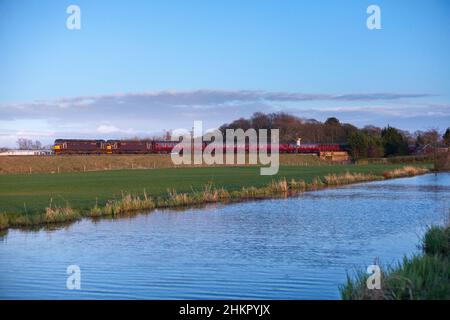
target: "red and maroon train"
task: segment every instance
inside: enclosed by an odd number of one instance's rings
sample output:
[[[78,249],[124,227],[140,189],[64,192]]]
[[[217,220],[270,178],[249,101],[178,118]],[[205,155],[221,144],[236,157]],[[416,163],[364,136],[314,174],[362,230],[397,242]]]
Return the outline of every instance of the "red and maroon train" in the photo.
[[[179,142],[175,141],[147,140],[90,140],[68,139],[56,139],[53,148],[54,154],[58,155],[67,154],[67,155],[74,154],[167,154],[171,153],[173,149]],[[345,146],[340,144],[303,144],[299,146],[295,144],[279,144],[279,153],[303,153],[318,154],[321,152],[329,152],[346,151]],[[249,145],[243,146],[234,146],[234,152],[241,151],[249,152]],[[208,142],[202,142],[202,149],[206,148]],[[270,144],[266,147],[270,152],[271,148]],[[224,152],[226,151],[224,146]]]

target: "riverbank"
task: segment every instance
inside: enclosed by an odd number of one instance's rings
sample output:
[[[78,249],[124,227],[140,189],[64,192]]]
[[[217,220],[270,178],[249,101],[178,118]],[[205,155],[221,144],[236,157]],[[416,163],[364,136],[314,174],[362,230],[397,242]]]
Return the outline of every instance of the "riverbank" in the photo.
[[[341,297],[346,300],[450,300],[450,222],[443,226],[433,226],[428,229],[422,241],[422,254],[414,256],[410,258],[404,257],[402,262],[396,266],[382,269],[381,276],[381,289],[368,290],[366,283],[369,276],[361,271],[355,278],[348,278],[346,283],[340,289]]]
[[[258,167],[190,168],[131,171],[120,171],[85,173],[70,173],[55,175],[12,175],[0,177],[0,229],[27,227],[74,221],[87,217],[102,217],[132,214],[136,212],[158,208],[180,207],[219,202],[232,202],[293,195],[300,192],[360,182],[365,182],[427,173],[432,165],[413,166],[385,165],[336,165],[331,166],[282,167],[276,177],[257,175]]]

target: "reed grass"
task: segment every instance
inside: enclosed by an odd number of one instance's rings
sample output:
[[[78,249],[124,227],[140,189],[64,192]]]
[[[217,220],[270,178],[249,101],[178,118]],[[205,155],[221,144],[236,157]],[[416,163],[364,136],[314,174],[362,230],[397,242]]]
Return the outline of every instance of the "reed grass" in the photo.
[[[7,214],[5,213],[0,213],[0,230],[5,229],[9,226],[9,219]]]
[[[327,175],[324,177],[324,181],[326,185],[330,186],[337,185],[335,186],[362,182],[380,180],[382,179],[382,177],[371,174],[357,173],[352,173],[346,172],[345,174],[341,175],[331,174]]]
[[[423,241],[423,251],[429,255],[433,255],[450,256],[450,224],[446,227],[439,227],[435,226],[431,227],[425,235]]]
[[[388,171],[385,171],[383,174],[384,178],[388,179],[402,177],[413,176],[423,174],[429,172],[428,168],[409,166],[405,166],[405,167],[392,170]]]
[[[450,264],[449,245],[450,225],[440,227],[434,226],[428,229],[423,239],[423,253],[410,258],[404,257],[402,261],[393,267],[381,268],[381,289],[368,289],[366,283],[368,275],[360,271],[356,273],[355,277],[348,276],[345,284],[340,287],[341,298],[348,300],[401,300],[450,299]]]

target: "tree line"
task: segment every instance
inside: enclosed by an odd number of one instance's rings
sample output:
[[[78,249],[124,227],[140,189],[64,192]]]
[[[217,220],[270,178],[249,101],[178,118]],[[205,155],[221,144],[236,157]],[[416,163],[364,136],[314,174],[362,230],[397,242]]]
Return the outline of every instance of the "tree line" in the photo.
[[[246,130],[252,128],[257,130],[262,129],[279,129],[280,137],[280,143],[295,143],[299,137],[302,143],[334,143],[346,145],[353,159],[392,156],[408,155],[427,146],[436,147],[450,147],[450,127],[441,135],[437,129],[432,129],[425,131],[416,131],[413,133],[389,126],[381,128],[372,125],[368,125],[363,128],[358,128],[350,123],[341,123],[337,118],[333,117],[328,118],[325,122],[321,122],[314,119],[305,119],[283,112],[266,114],[258,112],[253,114],[249,119],[241,118],[223,125],[219,128],[224,135],[226,129],[241,129]]]

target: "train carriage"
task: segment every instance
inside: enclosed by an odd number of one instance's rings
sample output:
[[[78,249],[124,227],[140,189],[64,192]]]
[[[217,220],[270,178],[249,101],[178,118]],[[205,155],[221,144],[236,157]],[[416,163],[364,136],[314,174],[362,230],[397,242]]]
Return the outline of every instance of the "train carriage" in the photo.
[[[71,139],[56,139],[53,148],[53,150],[56,155],[71,154],[106,154],[106,142],[103,140],[93,140]]]
[[[171,153],[175,146],[181,142],[177,141],[171,141],[159,140],[155,140],[154,142],[153,140],[153,145],[152,149],[153,153],[162,154],[166,154]],[[194,144],[193,143],[191,152],[192,151],[198,150],[202,151],[206,148],[207,144],[207,142],[202,142],[201,145]]]
[[[152,141],[148,140],[108,140],[107,145],[108,153],[117,154],[141,154],[152,153]]]

